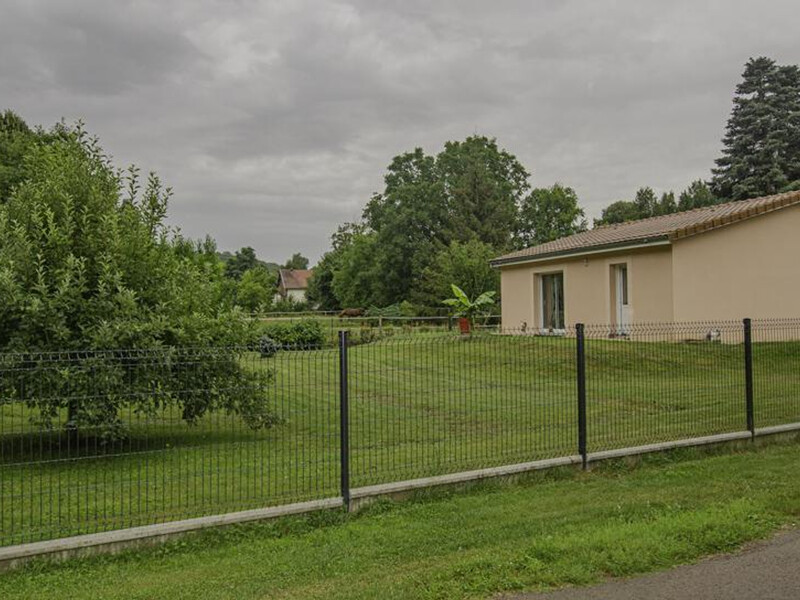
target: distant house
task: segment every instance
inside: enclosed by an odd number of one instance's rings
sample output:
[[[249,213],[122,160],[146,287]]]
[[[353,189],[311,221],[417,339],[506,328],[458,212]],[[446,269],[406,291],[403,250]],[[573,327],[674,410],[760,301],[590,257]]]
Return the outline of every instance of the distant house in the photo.
[[[306,299],[306,291],[308,287],[308,281],[313,272],[313,269],[280,269],[277,288],[276,299],[290,299],[299,302],[304,302]]]
[[[711,206],[673,214],[600,227],[498,257],[491,262],[501,270],[502,316],[503,329],[557,332],[576,322],[612,325],[622,335],[631,324],[788,317],[800,315],[800,191]]]

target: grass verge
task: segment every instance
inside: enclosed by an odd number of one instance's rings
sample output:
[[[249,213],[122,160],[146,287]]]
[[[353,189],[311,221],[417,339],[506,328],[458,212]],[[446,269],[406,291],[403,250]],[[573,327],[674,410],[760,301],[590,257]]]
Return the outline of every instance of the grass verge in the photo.
[[[631,461],[614,461],[586,474],[566,469],[534,474],[513,486],[491,483],[476,485],[466,492],[429,491],[404,504],[382,502],[354,516],[334,512],[200,533],[153,549],[134,551],[114,557],[96,557],[59,564],[38,563],[0,577],[0,598],[160,598],[249,599],[274,598],[484,598],[500,592],[595,582],[605,577],[630,575],[683,563],[711,553],[732,550],[748,540],[757,539],[800,517],[800,446],[796,437],[792,442],[725,453],[692,449]]]

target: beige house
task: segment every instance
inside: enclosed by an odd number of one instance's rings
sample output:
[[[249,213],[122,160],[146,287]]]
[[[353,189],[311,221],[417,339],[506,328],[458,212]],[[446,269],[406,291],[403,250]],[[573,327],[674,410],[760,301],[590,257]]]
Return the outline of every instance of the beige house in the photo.
[[[622,335],[631,324],[731,320],[798,316],[800,312],[800,191],[723,204],[626,223],[600,227],[493,259],[492,264],[501,270],[502,328],[532,331],[558,332],[575,323],[610,324]]]

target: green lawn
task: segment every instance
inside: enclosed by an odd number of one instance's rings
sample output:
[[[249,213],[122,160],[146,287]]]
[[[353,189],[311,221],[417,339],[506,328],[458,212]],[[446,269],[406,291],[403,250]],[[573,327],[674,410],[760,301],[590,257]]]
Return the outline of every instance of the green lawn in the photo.
[[[130,414],[131,433],[124,443],[109,449],[90,437],[70,448],[67,456],[51,454],[48,435],[37,430],[24,406],[0,406],[0,545],[339,495],[338,355],[334,349],[304,352],[283,352],[270,359],[247,356],[248,368],[276,371],[269,395],[282,424],[265,431],[251,431],[236,417],[216,413],[190,428],[168,410],[154,417]],[[482,335],[470,340],[447,334],[419,334],[350,348],[351,480],[353,487],[572,454],[577,452],[574,339]],[[594,339],[587,341],[588,426],[590,451],[745,429],[743,357],[741,344],[610,341]],[[756,343],[756,422],[759,427],[800,420],[800,347],[799,343]]]
[[[201,533],[154,549],[134,551],[115,557],[97,557],[56,565],[40,564],[0,576],[0,598],[171,599],[183,598],[226,599],[306,598],[335,599],[434,599],[487,598],[499,592],[565,585],[585,585],[610,576],[625,576],[688,562],[707,554],[734,549],[745,541],[765,536],[800,517],[800,446],[797,441],[710,455],[693,449],[650,457],[634,467],[618,462],[606,464],[589,473],[565,469],[532,475],[516,485],[484,484],[459,493],[434,492],[402,504],[382,504],[360,514],[346,515],[339,511]]]

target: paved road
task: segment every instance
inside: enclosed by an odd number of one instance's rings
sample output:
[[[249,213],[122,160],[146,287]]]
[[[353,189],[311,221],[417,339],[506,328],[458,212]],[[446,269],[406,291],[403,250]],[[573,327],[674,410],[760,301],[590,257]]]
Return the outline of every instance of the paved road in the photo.
[[[694,600],[800,600],[800,530],[780,534],[768,541],[749,545],[741,553],[717,556],[693,565],[678,567],[671,570],[650,575],[628,579],[610,580],[603,584],[586,588],[569,588],[547,593],[510,596],[504,598],[520,600]]]

